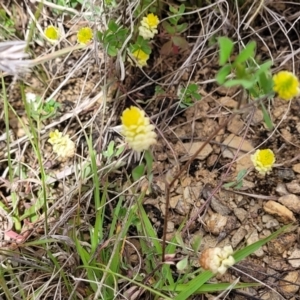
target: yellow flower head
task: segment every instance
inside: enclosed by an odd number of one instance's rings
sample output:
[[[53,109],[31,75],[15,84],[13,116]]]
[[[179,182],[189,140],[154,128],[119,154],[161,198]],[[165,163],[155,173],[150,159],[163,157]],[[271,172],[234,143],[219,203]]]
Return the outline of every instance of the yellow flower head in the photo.
[[[55,41],[59,39],[60,35],[59,29],[51,25],[52,26],[48,26],[44,31],[45,36],[51,41]]]
[[[59,132],[56,128],[56,130],[49,133],[49,137],[50,137],[48,141],[48,142],[52,145],[59,142],[61,140],[62,136],[62,132]]]
[[[273,90],[278,93],[279,97],[285,100],[290,100],[294,97],[300,94],[299,82],[298,78],[292,73],[288,71],[280,71],[280,72],[274,75],[273,77],[273,81],[274,85],[273,86]]]
[[[149,55],[145,53],[145,52],[140,49],[132,53],[133,57],[136,59],[138,66],[142,67],[147,65],[147,60],[149,59]]]
[[[141,22],[141,25],[150,29],[156,29],[159,23],[159,18],[155,15],[152,13],[148,14],[145,18],[144,16]]]
[[[139,35],[143,37],[146,40],[152,39],[154,36],[154,35],[158,33],[157,26],[159,24],[159,20],[157,16],[152,13],[151,13],[144,17],[141,22],[141,26],[139,28]]]
[[[234,265],[235,261],[232,255],[233,254],[233,250],[231,246],[226,246],[223,248],[216,247],[214,248],[209,248],[205,250],[202,252],[199,260],[200,264],[203,269],[212,271],[214,274],[218,273],[222,275],[226,272],[228,268]]]
[[[57,130],[53,131],[55,132],[50,132],[48,141],[53,147],[53,152],[57,154],[60,158],[65,159],[71,157],[73,157],[75,153],[75,145],[73,141],[69,138],[69,135],[64,135],[64,137],[62,133]]]
[[[78,43],[83,44],[88,44],[93,38],[93,32],[91,28],[87,27],[84,27],[80,29],[77,34],[77,39]]]
[[[273,151],[269,149],[265,149],[261,150],[256,150],[256,151],[252,156],[251,154],[251,159],[253,163],[256,170],[262,175],[264,175],[270,172],[276,160]]]
[[[152,145],[156,143],[156,135],[154,131],[154,126],[150,124],[150,121],[148,117],[145,117],[144,111],[136,107],[132,106],[124,110],[121,117],[122,125],[121,133],[125,136],[125,140],[132,149],[138,152],[141,152],[148,149]]]

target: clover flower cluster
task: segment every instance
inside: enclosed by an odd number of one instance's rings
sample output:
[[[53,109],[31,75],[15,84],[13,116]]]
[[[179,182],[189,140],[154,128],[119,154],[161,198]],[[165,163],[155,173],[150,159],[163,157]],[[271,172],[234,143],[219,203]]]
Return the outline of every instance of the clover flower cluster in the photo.
[[[143,37],[146,40],[152,39],[154,36],[154,35],[158,33],[157,27],[159,23],[159,18],[155,15],[152,12],[145,17],[144,16],[139,27],[139,35]]]
[[[80,29],[77,34],[77,39],[78,43],[83,44],[88,44],[93,38],[93,32],[91,28],[89,27],[84,27]]]
[[[69,135],[64,135],[60,132],[57,130],[54,131],[49,133],[49,137],[48,141],[53,147],[53,152],[57,154],[60,158],[64,159],[69,158],[74,156],[75,152],[75,145],[73,141],[69,138]]]
[[[142,19],[141,24],[138,29],[139,31],[139,35],[145,40],[149,40],[153,38],[158,32],[157,27],[159,23],[159,19],[155,14],[151,13]],[[150,51],[147,53],[141,49],[134,50],[131,54],[135,60],[137,65],[140,67],[143,67],[147,65],[147,62],[150,56]]]
[[[273,90],[277,93],[278,93],[279,97],[285,100],[290,100],[300,94],[299,80],[298,79],[294,74],[288,71],[281,71],[279,72],[273,76]]]
[[[58,28],[54,26],[51,25],[46,28],[45,27],[44,33],[48,40],[52,42],[56,41],[58,40],[60,36],[60,32]]]
[[[84,45],[88,44],[93,38],[93,32],[91,28],[87,27],[82,27],[77,33],[77,42]],[[49,41],[53,43],[59,39],[61,35],[59,30],[57,27],[50,25],[52,26],[48,26],[44,31],[44,34]]]
[[[275,156],[272,150],[268,149],[263,149],[261,150],[256,150],[256,152],[252,155],[251,156],[251,160],[253,163],[255,168],[260,174],[264,176],[269,173],[270,173],[274,164],[276,160]]]
[[[226,272],[228,268],[234,265],[235,261],[232,255],[233,254],[233,250],[231,246],[225,246],[224,248],[220,248],[218,247],[205,249],[201,254],[200,258],[199,259],[200,264],[203,269],[212,271],[215,274],[219,273],[218,274],[222,275]]]
[[[134,51],[132,54],[133,56],[136,60],[137,65],[141,67],[145,66],[147,65],[147,61],[149,58],[149,54],[146,53],[142,50],[141,49]]]
[[[122,123],[121,132],[124,136],[125,140],[128,144],[134,151],[141,152],[145,150],[148,150],[150,146],[156,143],[156,134],[154,131],[154,126],[150,124],[149,118],[145,116],[145,112],[136,107],[132,106],[124,110],[121,119]]]

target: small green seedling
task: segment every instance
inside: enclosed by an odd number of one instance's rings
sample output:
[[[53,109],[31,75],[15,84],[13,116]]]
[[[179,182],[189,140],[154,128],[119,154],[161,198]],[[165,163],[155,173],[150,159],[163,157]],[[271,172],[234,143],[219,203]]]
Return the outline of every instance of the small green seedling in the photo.
[[[216,79],[219,84],[229,88],[236,86],[242,86],[253,100],[258,100],[266,97],[271,98],[275,95],[272,89],[273,83],[270,70],[272,63],[271,61],[266,61],[265,63],[259,64],[255,59],[256,44],[254,41],[250,41],[241,52],[237,55],[235,59],[231,60],[232,52],[233,54],[234,44],[232,40],[226,37],[219,37],[218,41],[220,49],[219,56],[219,64],[221,68],[217,74]],[[273,125],[270,117],[262,102],[260,104],[263,114],[265,123],[269,129],[272,129]]]
[[[113,56],[111,57],[117,56],[118,52],[121,48],[125,41],[128,36],[128,29],[126,28],[121,27],[123,26],[117,24],[114,20],[110,20],[108,24],[108,28],[106,31],[102,32],[98,31],[97,33],[97,37],[98,39],[103,45],[108,54],[108,55]]]
[[[143,39],[143,37],[139,36],[138,36],[136,41],[135,43],[130,45],[130,52],[133,53],[136,51],[140,50],[144,52],[149,55],[151,54],[151,49],[148,41]]]
[[[48,102],[43,102],[41,97],[37,96],[35,101],[29,102],[30,112],[31,117],[36,121],[43,121],[50,118],[55,116],[59,107],[62,105],[51,98]]]
[[[243,180],[247,173],[247,170],[245,169],[241,169],[243,170],[240,170],[235,181],[230,182],[223,185],[224,188],[232,188],[237,190],[242,188],[243,186]]]
[[[199,101],[201,100],[201,96],[198,92],[198,85],[196,84],[190,84],[185,88],[181,88],[179,94],[180,100],[180,107],[182,108],[186,108],[191,106],[194,105],[195,101]]]
[[[189,45],[186,39],[179,35],[188,29],[188,23],[183,23],[179,24],[179,21],[182,17],[182,15],[185,11],[185,5],[181,4],[178,8],[171,6],[169,6],[170,13],[168,14],[172,17],[161,23],[165,31],[166,36],[168,37],[168,41],[162,46],[161,50],[161,54],[166,55],[171,53],[175,54],[179,54],[180,49],[184,50],[188,48]]]

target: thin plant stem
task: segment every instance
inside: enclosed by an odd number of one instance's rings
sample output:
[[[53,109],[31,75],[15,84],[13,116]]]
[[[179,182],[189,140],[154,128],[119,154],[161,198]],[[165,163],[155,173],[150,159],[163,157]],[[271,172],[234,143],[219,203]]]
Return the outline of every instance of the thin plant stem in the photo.
[[[39,138],[37,132],[37,130],[30,115],[30,108],[26,100],[26,98],[24,90],[24,84],[21,82],[20,86],[21,92],[22,97],[26,113],[28,118],[29,124],[30,130],[31,128],[31,135],[29,135],[29,139],[37,156],[41,177],[42,192],[43,202],[43,210],[45,218],[44,228],[46,236],[48,233],[48,218],[47,211],[48,213],[47,204],[46,179],[46,175],[43,164],[43,161],[39,147]],[[38,123],[37,127],[38,129],[40,125]]]
[[[4,79],[2,76],[2,89],[3,93],[4,111],[5,124],[6,136],[7,153],[8,171],[10,184],[12,184],[14,175],[13,170],[11,158],[10,147],[10,137],[9,116],[9,108],[8,101],[5,84]],[[17,201],[18,203],[16,192],[12,191],[11,193],[13,208],[13,213],[15,217],[19,216],[17,205]]]

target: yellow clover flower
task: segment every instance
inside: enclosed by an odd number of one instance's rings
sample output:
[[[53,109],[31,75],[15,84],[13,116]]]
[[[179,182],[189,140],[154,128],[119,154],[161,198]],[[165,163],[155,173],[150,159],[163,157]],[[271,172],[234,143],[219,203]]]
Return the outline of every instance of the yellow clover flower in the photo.
[[[45,36],[51,41],[55,41],[59,39],[60,35],[59,29],[57,27],[50,25],[52,26],[48,26],[44,31]]]
[[[140,49],[135,51],[132,54],[135,59],[136,59],[138,66],[142,67],[147,65],[147,60],[149,59],[149,55],[145,53],[145,52]]]
[[[157,27],[159,23],[159,18],[155,15],[152,12],[145,17],[144,16],[141,22],[141,26],[139,28],[139,35],[143,37],[146,40],[151,39],[155,36],[154,35],[158,33]]]
[[[55,131],[49,133],[49,137],[50,137],[48,141],[51,145],[58,143],[59,143],[60,139],[61,141],[62,136],[62,132],[60,132],[56,129]]]
[[[212,271],[214,274],[218,273],[222,275],[226,272],[228,268],[234,265],[235,261],[232,255],[233,254],[233,250],[231,246],[225,246],[224,248],[220,248],[218,247],[205,249],[201,254],[200,258],[199,259],[200,264],[203,269]]]
[[[256,150],[256,151],[252,156],[251,154],[251,159],[253,163],[256,170],[262,175],[264,175],[270,172],[276,160],[273,151],[269,149],[265,149],[261,150]]]
[[[273,90],[278,93],[279,97],[285,100],[290,100],[294,97],[300,94],[299,82],[298,78],[292,73],[288,71],[280,71],[280,72],[274,75],[273,77],[273,81],[274,85],[273,86]]]
[[[125,136],[125,140],[132,149],[138,152],[141,152],[145,150],[148,150],[150,146],[156,143],[156,135],[154,131],[154,126],[150,124],[150,121],[148,117],[145,117],[145,112],[136,107],[132,106],[124,110],[121,117],[122,125],[121,133]]]
[[[87,27],[84,27],[80,29],[77,34],[77,39],[78,43],[83,44],[88,44],[93,38],[93,32],[91,28]]]
[[[155,15],[152,13],[148,14],[145,18],[144,16],[141,22],[142,26],[147,27],[151,29],[156,29],[159,23],[159,18]]]
[[[71,157],[73,157],[75,153],[75,144],[69,137],[69,135],[64,135],[60,132],[57,130],[54,131],[49,133],[49,137],[48,141],[53,147],[53,152],[57,154],[59,158],[65,159]]]

